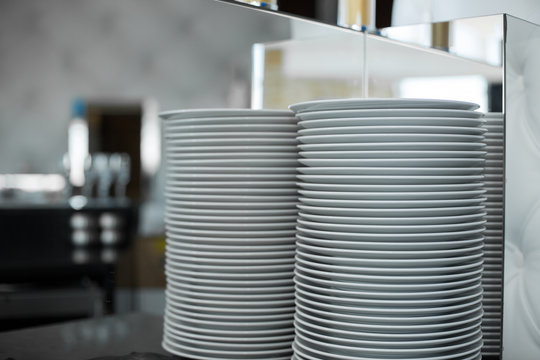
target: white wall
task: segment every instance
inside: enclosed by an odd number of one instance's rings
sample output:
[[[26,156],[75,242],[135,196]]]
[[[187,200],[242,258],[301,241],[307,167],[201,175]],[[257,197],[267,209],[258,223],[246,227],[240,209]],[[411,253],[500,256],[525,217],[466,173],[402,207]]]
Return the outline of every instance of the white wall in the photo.
[[[251,43],[286,38],[289,33],[287,21],[210,0],[103,0],[83,1],[61,0],[1,0],[0,5],[0,173],[19,172],[55,172],[57,162],[67,149],[67,130],[71,102],[74,97],[136,99],[151,97],[159,102],[161,109],[249,105],[249,99],[231,99],[228,92],[234,80],[250,85]]]

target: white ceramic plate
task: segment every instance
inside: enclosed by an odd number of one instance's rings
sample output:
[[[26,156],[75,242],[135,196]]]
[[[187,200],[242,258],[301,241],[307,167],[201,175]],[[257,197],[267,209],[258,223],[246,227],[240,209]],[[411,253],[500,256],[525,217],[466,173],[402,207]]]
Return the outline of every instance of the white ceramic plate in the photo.
[[[414,192],[397,192],[357,191],[331,191],[303,190],[301,189],[297,191],[304,197],[315,199],[345,199],[372,200],[445,200],[471,198],[479,196],[485,193],[485,190],[447,191],[440,192],[436,191]],[[488,194],[485,198],[489,198]]]
[[[283,278],[255,279],[247,278],[233,279],[211,278],[203,278],[196,276],[183,275],[170,273],[172,274],[171,281],[168,285],[179,284],[177,283],[184,284],[192,283],[204,286],[208,286],[228,288],[229,287],[264,288],[282,286],[289,286],[294,284],[292,276]]]
[[[429,99],[389,98],[352,98],[348,99],[332,99],[314,100],[301,102],[290,105],[289,108],[296,113],[311,111],[333,110],[346,109],[379,109],[394,108],[405,109],[409,108],[422,109],[454,109],[473,110],[478,109],[479,105],[469,102],[451,100]]]
[[[481,167],[410,167],[406,166],[398,167],[370,167],[354,166],[344,167],[339,166],[317,167],[314,166],[310,167],[299,167],[298,172],[302,174],[315,175],[342,175],[387,176],[391,175],[398,176],[413,176],[417,175],[422,176],[441,176],[448,175],[452,176],[465,175],[474,175],[483,174],[485,168]]]
[[[294,227],[294,223],[287,225],[285,230],[277,229],[279,230],[231,230],[227,229],[213,230],[204,229],[181,226],[173,226],[169,224],[166,224],[166,232],[167,236],[179,234],[214,237],[231,238],[275,238],[293,236],[295,235]]]
[[[186,181],[215,181],[220,180],[224,182],[231,181],[235,182],[240,181],[292,181],[296,179],[296,172],[288,168],[286,172],[278,173],[266,172],[268,173],[255,173],[257,174],[249,173],[197,173],[199,172],[191,173],[185,173],[179,168],[175,173],[174,168],[172,172],[168,170],[166,177],[168,181],[172,180],[173,181],[177,180]]]
[[[438,117],[445,118],[449,117],[464,118],[472,118],[476,119],[484,117],[481,112],[465,110],[445,109],[417,109],[411,108],[407,109],[399,108],[395,108],[379,109],[353,109],[335,110],[313,111],[308,111],[296,114],[296,117],[302,121],[304,120],[325,119],[348,118],[386,117]]]
[[[343,143],[320,143],[298,144],[299,151],[360,151],[364,150],[379,151],[413,151],[417,150],[422,151],[427,151],[431,150],[438,151],[484,151],[485,144],[478,142],[435,142],[425,141],[421,142],[414,141],[410,142],[367,142],[363,143],[359,142]],[[491,151],[492,150],[485,149],[485,151]]]
[[[425,241],[395,242],[365,241],[357,240],[358,241],[332,240],[320,239],[297,233],[297,239],[306,243],[323,247],[344,249],[359,250],[415,250],[419,251],[432,250],[438,250],[453,249],[465,247],[470,247],[478,245],[483,242],[483,236],[481,235],[465,239],[450,241],[439,241],[423,242]]]
[[[182,278],[191,277],[194,279],[217,279],[241,281],[246,280],[254,281],[265,280],[271,280],[288,279],[292,278],[292,270],[288,270],[280,272],[274,272],[270,271],[266,272],[256,272],[244,273],[238,272],[234,273],[219,271],[207,271],[201,272],[200,269],[195,270],[191,269],[174,269],[174,272],[166,270],[167,281],[182,281]]]
[[[244,146],[253,145],[257,146],[264,145],[293,145],[297,144],[297,138],[280,136],[270,137],[269,135],[265,137],[252,137],[247,134],[245,136],[239,137],[209,138],[189,139],[175,139],[165,138],[165,146],[166,152],[181,148],[188,146],[240,146],[240,145]]]
[[[254,198],[244,201],[238,199],[234,202],[229,202],[222,199],[214,199],[217,201],[207,201],[195,200],[191,201],[175,200],[170,198],[166,198],[166,205],[169,207],[192,208],[215,209],[268,209],[290,209],[296,206],[296,201],[287,202],[271,201],[266,200],[261,197],[260,201]]]
[[[352,159],[344,159],[336,157],[337,158],[313,158],[305,159],[301,158],[297,161],[303,165],[311,167],[391,167],[461,167],[484,166],[485,161],[481,158],[374,158]]]
[[[231,188],[248,189],[255,189],[272,190],[284,188],[296,188],[296,181],[271,181],[273,180],[265,181],[221,181],[217,180],[211,181],[181,181],[168,179],[165,185],[177,188],[195,189],[198,188],[210,188],[217,189],[215,188],[227,189]]]
[[[257,168],[262,167],[296,167],[299,162],[295,159],[206,159],[184,160],[168,159],[167,164],[174,167],[204,167],[210,166],[221,167],[242,167],[246,168],[255,167]]]
[[[197,305],[186,303],[176,303],[175,308],[193,312],[211,315],[214,314],[218,316],[236,316],[240,317],[249,316],[267,316],[275,314],[288,314],[294,311],[294,306],[284,307],[274,307],[270,306],[267,308],[245,308],[247,307],[234,308],[223,306],[211,306]]]
[[[357,280],[352,272],[356,271],[355,266],[391,267],[397,268],[406,267],[432,267],[458,265],[477,260],[482,257],[481,245],[476,247],[459,251],[453,249],[444,251],[438,257],[436,253],[428,251],[402,251],[396,252],[380,250],[363,250],[354,252],[348,249],[344,250],[312,246],[298,242],[297,270],[301,270],[311,275],[324,276],[344,280]],[[334,265],[336,271],[332,273],[318,270],[317,264],[323,264]],[[301,267],[304,259],[309,261],[313,268]],[[400,285],[396,285],[396,289],[400,289]],[[349,252],[351,254],[342,254]],[[347,276],[343,275],[347,272]]]
[[[199,221],[185,221],[177,220],[166,217],[165,222],[167,228],[174,232],[174,229],[179,229],[183,228],[192,229],[216,230],[237,231],[263,231],[286,230],[293,229],[295,225],[295,221],[287,222],[263,223],[245,223],[241,222],[233,223],[229,222]]]
[[[337,127],[356,126],[430,126],[461,127],[477,128],[485,123],[485,119],[479,118],[453,117],[405,117],[401,116],[389,117],[379,116],[381,117],[364,117],[338,118],[303,120],[298,122],[299,127],[304,129],[327,128]]]
[[[174,264],[182,264],[207,265],[227,266],[232,265],[236,266],[267,265],[271,265],[290,264],[294,262],[294,252],[290,252],[282,256],[259,258],[220,258],[204,256],[200,254],[192,255],[186,255],[177,253],[167,252],[166,255],[167,263]]]
[[[290,195],[295,194],[297,190],[295,185],[272,188],[264,187],[256,187],[252,188],[248,187],[226,187],[228,186],[220,187],[219,185],[215,187],[204,187],[206,186],[192,187],[174,185],[172,182],[167,182],[165,189],[167,193],[175,193],[207,195],[260,195],[275,195],[273,196]]]
[[[309,298],[321,304],[328,304],[328,306],[342,306],[356,308],[367,307],[382,307],[394,309],[408,309],[415,308],[423,310],[441,306],[466,305],[481,297],[483,292],[482,288],[477,288],[472,291],[446,298],[445,297],[429,299],[400,299],[358,298],[352,299],[329,295],[321,294],[317,292],[302,288],[302,284],[296,287],[296,292],[302,298]],[[373,334],[388,337],[394,337],[392,333],[386,333],[384,334]],[[399,337],[410,336],[406,334],[397,335],[400,333],[394,335]],[[429,334],[434,338],[438,334]],[[453,330],[459,332],[458,328]]]
[[[383,184],[336,184],[321,182],[298,182],[297,184],[302,188],[309,190],[321,191],[364,192],[443,192],[464,191],[468,191],[482,188],[484,184],[479,182],[440,184],[405,184],[401,185]],[[299,174],[299,178],[307,178],[304,176]],[[313,177],[306,177],[309,179],[313,179]]]
[[[435,208],[401,208],[395,209],[387,208],[365,208],[343,207],[334,207],[316,206],[301,204],[297,204],[298,208],[306,213],[333,216],[356,216],[365,217],[369,216],[378,217],[406,217],[429,216],[456,216],[474,214],[484,212],[484,206],[443,207]]]
[[[393,359],[398,353],[401,359],[415,359],[444,360],[448,359],[455,354],[468,355],[471,353],[478,353],[482,345],[482,335],[480,331],[455,344],[443,346],[423,348],[423,347],[404,349],[396,349],[385,347],[368,347],[351,344],[345,345],[331,341],[325,337],[312,338],[300,328],[296,333],[295,340],[295,344],[308,348],[310,352],[316,352],[317,354],[324,355],[321,359],[332,359],[333,354],[338,358],[344,360],[370,360],[382,358]],[[463,355],[462,357],[451,357],[454,359],[464,359]]]
[[[340,207],[363,208],[385,208],[389,209],[408,208],[427,208],[431,207],[436,208],[457,206],[478,205],[487,200],[487,198],[483,197],[456,199],[428,200],[392,200],[388,199],[382,200],[364,200],[354,199],[350,200],[344,199],[338,199],[316,198],[300,196],[299,200],[301,204],[324,207]]]
[[[335,151],[330,150],[326,151],[302,151],[298,153],[301,158],[334,159],[394,159],[439,158],[462,158],[481,159],[488,154],[484,151],[469,151],[435,150],[431,151],[419,150],[396,151],[388,150],[368,150],[346,151]]]
[[[356,185],[363,184],[390,184],[399,185],[438,184],[457,184],[472,183],[481,181],[489,175],[342,175],[312,174],[300,174],[296,177],[302,181],[315,183],[338,184],[352,184]]]
[[[166,207],[166,214],[177,214],[184,215],[188,214],[192,215],[211,216],[286,216],[295,215],[297,212],[296,207],[292,207],[287,209],[269,209],[265,208],[259,209],[240,208],[236,209],[228,209],[226,210],[222,209],[194,208],[190,208],[179,206],[175,206],[173,200],[172,204],[168,204]]]
[[[296,167],[293,165],[285,166],[237,166],[178,166],[169,164],[167,168],[167,173],[170,178],[177,174],[184,175],[187,173],[193,173],[204,176],[208,174],[229,175],[254,174],[267,175],[271,176],[277,174],[282,174],[287,175],[296,173]]]
[[[224,157],[231,157],[239,155],[243,157],[256,157],[260,154],[266,157],[276,153],[276,156],[292,156],[294,157],[297,151],[296,144],[286,145],[243,145],[205,146],[174,146],[170,141],[166,147],[166,156],[177,157],[201,157],[210,156],[211,158]]]
[[[167,241],[167,251],[174,252],[179,252],[183,254],[190,255],[200,254],[204,256],[212,257],[233,258],[241,258],[246,257],[261,258],[279,256],[294,251],[296,247],[292,240],[290,244],[274,245],[260,245],[255,243],[243,245],[217,244],[194,243],[186,242],[175,242]]]
[[[362,143],[385,142],[389,143],[402,142],[466,142],[481,143],[485,138],[481,135],[439,134],[415,133],[389,133],[382,134],[365,134],[361,133],[357,134],[352,133],[342,134],[298,136],[297,138],[300,143],[305,144],[339,143]]]
[[[482,302],[482,297],[478,295],[468,298],[467,301],[463,301],[452,304],[445,304],[438,306],[403,306],[399,307],[389,306],[351,306],[335,304],[319,300],[315,297],[308,295],[303,292],[298,292],[295,296],[297,303],[301,303],[304,308],[320,309],[329,312],[339,314],[347,314],[386,315],[404,315],[408,316],[419,315],[429,315],[446,314],[469,307],[474,306]],[[357,334],[354,337],[358,339],[362,337],[381,338],[385,338],[385,334],[376,334],[362,333],[366,335]],[[330,332],[330,329],[325,330]]]
[[[221,123],[213,124],[204,123],[200,118],[196,124],[186,124],[184,120],[176,123],[168,122],[164,122],[165,126],[164,127],[166,134],[178,133],[187,134],[199,134],[203,137],[206,132],[267,132],[289,132],[294,133],[298,131],[298,126],[292,123],[288,124],[278,123],[273,123],[270,121],[274,118],[269,117],[270,123],[264,123],[260,117],[250,123],[241,123],[244,119],[240,118],[238,123],[235,118],[228,118],[226,122],[220,119]]]
[[[299,212],[300,218],[315,222],[331,224],[347,224],[373,226],[403,227],[408,228],[412,226],[428,226],[439,225],[460,226],[458,224],[481,220],[485,216],[486,212],[482,212],[474,214],[457,216],[437,216],[429,217],[425,216],[415,217],[368,217],[346,216],[329,216],[306,213],[307,212]]]
[[[168,132],[164,135],[166,140],[175,141],[175,140],[182,141],[202,141],[230,140],[232,139],[242,141],[246,139],[258,140],[261,139],[293,139],[297,136],[297,132],[285,131],[281,132],[259,131],[248,131],[242,132],[239,131],[235,132]]]
[[[159,115],[162,119],[188,119],[210,117],[246,117],[250,118],[262,116],[283,117],[293,117],[294,115],[293,111],[283,110],[268,110],[244,109],[214,108],[216,109],[179,109],[160,112]]]
[[[226,214],[226,213],[220,216],[200,215],[192,214],[181,214],[167,213],[166,218],[176,221],[189,221],[209,223],[218,223],[231,224],[252,224],[257,225],[262,224],[277,225],[282,223],[296,222],[296,215],[284,216],[256,216],[245,215],[237,216]]]
[[[486,220],[466,222],[451,224],[441,224],[421,225],[417,224],[407,225],[379,225],[351,224],[333,223],[313,221],[306,220],[303,216],[300,216],[297,223],[308,228],[330,231],[344,231],[366,233],[406,233],[415,232],[419,233],[426,232],[440,232],[461,230],[474,228],[486,225]]]
[[[212,194],[182,193],[181,190],[177,192],[170,192],[166,189],[165,194],[168,200],[194,201],[209,202],[238,203],[260,202],[271,207],[273,203],[294,203],[297,199],[297,195],[276,195],[272,194],[264,195],[230,195]]]
[[[200,234],[194,235],[171,233],[167,235],[167,243],[173,243],[177,242],[184,243],[189,243],[202,244],[226,246],[231,246],[240,245],[244,246],[249,244],[258,245],[288,245],[294,242],[294,236],[276,237],[250,238],[239,237],[237,238],[225,238],[222,236],[201,236]]]
[[[318,230],[297,226],[297,230],[301,233],[311,236],[324,239],[333,240],[354,240],[352,239],[373,241],[377,240],[384,241],[408,241],[412,240],[419,241],[432,241],[467,239],[467,237],[472,237],[485,231],[485,227],[479,227],[472,229],[456,231],[425,233],[369,233],[349,232],[327,231]]]
[[[298,136],[324,135],[341,134],[381,134],[394,133],[405,134],[409,133],[426,134],[432,134],[479,135],[483,135],[487,131],[485,128],[477,126],[441,126],[419,125],[412,125],[405,121],[398,124],[392,124],[386,125],[382,122],[375,125],[355,124],[352,126],[340,126],[336,124],[326,127],[319,127],[303,129],[298,130]],[[439,120],[439,124],[443,121]]]
[[[254,160],[275,159],[297,159],[297,153],[292,149],[289,151],[270,151],[266,152],[258,151],[253,151],[253,150],[244,152],[230,151],[220,151],[215,153],[209,152],[191,152],[169,151],[166,155],[166,159],[191,160],[234,159],[250,159]]]
[[[265,293],[251,293],[249,292],[241,293],[229,291],[224,288],[214,288],[210,291],[204,291],[187,287],[182,283],[178,283],[169,285],[167,289],[167,294],[169,303],[174,304],[172,298],[174,294],[180,302],[184,298],[219,300],[229,300],[234,301],[238,300],[245,301],[272,301],[292,299],[294,298],[294,287],[290,287],[289,291],[282,293],[271,293],[270,290]]]
[[[219,115],[213,116],[182,118],[181,117],[176,119],[173,118],[167,119],[163,123],[163,127],[166,132],[168,128],[172,128],[180,126],[189,126],[236,125],[268,124],[291,125],[296,125],[298,120],[298,119],[290,114],[286,116],[281,116],[277,115],[269,116],[222,116]]]

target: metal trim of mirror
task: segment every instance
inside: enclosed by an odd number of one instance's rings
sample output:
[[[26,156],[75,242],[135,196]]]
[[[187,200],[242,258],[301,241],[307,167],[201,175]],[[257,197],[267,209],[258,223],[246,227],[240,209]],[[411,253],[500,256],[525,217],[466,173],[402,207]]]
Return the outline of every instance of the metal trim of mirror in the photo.
[[[449,21],[408,25],[392,26],[393,18],[398,15],[394,10],[394,0],[310,0],[294,1],[274,0],[264,1],[242,0],[215,0],[215,1],[288,18],[292,21],[303,22],[319,25],[323,29],[327,26],[329,32],[337,30],[394,40],[400,43],[439,50],[463,58],[495,66],[501,67],[503,62],[502,56],[503,50],[504,18],[502,14],[478,17],[456,19]],[[373,5],[376,1],[377,8]]]

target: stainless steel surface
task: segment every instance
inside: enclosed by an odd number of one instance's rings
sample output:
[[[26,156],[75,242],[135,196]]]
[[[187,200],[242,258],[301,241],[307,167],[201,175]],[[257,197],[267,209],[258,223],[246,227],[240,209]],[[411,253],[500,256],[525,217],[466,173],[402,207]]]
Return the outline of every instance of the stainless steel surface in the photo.
[[[162,316],[135,313],[126,315],[100,317],[88,320],[75,321],[52,325],[0,333],[0,359],[10,358],[18,360],[47,360],[78,359],[83,360],[97,357],[114,356],[123,356],[133,352],[167,354],[161,347],[163,320]]]

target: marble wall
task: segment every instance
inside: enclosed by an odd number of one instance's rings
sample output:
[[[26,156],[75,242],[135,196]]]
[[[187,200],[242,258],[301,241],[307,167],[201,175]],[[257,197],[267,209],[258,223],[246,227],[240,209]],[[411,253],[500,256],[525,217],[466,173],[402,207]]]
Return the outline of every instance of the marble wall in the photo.
[[[287,20],[209,0],[95,0],[91,1],[53,0],[1,0],[0,5],[0,173],[21,172],[56,172],[58,160],[67,149],[67,130],[73,98],[134,100],[148,98],[156,99],[162,110],[180,108],[249,106],[249,89],[251,69],[251,45],[255,42],[278,40],[289,37],[290,29]]]

